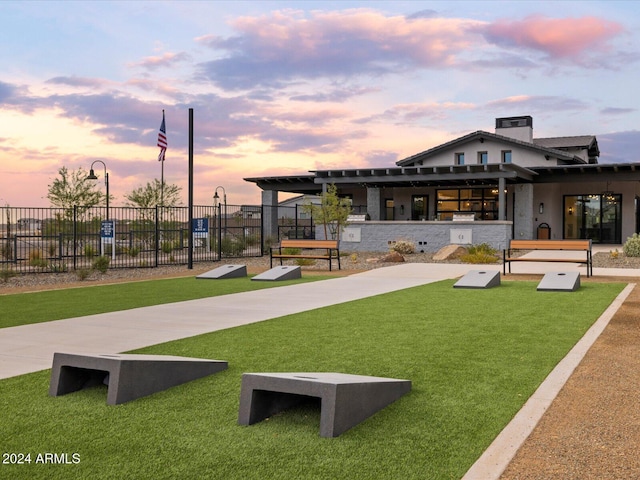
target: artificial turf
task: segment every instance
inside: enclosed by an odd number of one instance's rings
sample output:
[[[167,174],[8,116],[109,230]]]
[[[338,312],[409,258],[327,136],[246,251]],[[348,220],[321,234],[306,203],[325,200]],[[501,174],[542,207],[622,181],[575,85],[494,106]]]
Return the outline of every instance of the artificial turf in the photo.
[[[444,281],[145,348],[137,353],[178,355],[228,360],[229,370],[115,407],[106,405],[106,386],[53,398],[48,396],[49,371],[41,372],[0,381],[0,434],[4,452],[31,453],[31,464],[0,465],[0,478],[46,479],[176,479],[435,479],[460,478],[555,366],[621,291],[623,284],[586,283],[576,293],[537,292],[535,282],[503,282],[500,287],[487,290],[452,289],[453,281]],[[300,372],[327,371],[410,379],[413,391],[354,428],[333,439],[319,438],[319,409],[311,405],[291,410],[249,427],[237,425],[241,376],[245,372]],[[35,464],[38,452],[78,454],[79,464]]]
[[[332,278],[328,276],[306,276],[300,279],[272,282],[251,281],[249,277],[235,278],[222,280],[198,279],[191,277],[123,283],[115,284],[8,295],[0,295],[0,328],[3,328],[108,312],[216,296],[320,280]]]

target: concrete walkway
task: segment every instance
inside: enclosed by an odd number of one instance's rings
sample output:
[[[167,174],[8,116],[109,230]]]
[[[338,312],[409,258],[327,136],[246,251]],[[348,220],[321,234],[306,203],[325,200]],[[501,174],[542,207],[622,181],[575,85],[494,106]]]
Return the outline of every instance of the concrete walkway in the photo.
[[[141,308],[23,326],[0,329],[0,379],[51,368],[54,353],[119,353],[151,345],[278,317],[462,276],[471,270],[502,270],[502,265],[425,264],[407,263],[334,279],[236,294]],[[465,476],[466,480],[487,480],[499,477],[583,357],[632,289],[628,287],[579,343],[555,369],[518,414]],[[580,264],[564,263],[522,262],[512,264],[512,273],[543,274],[549,272],[579,271],[583,276],[587,269]],[[594,269],[594,276],[640,277],[640,270],[624,269]]]
[[[345,277],[296,285],[140,308],[22,326],[0,329],[0,379],[51,368],[54,352],[77,353],[119,353],[152,345],[260,321],[429,283],[462,275],[469,270],[469,265],[423,264],[407,264],[375,270]],[[213,282],[222,280],[202,280]]]

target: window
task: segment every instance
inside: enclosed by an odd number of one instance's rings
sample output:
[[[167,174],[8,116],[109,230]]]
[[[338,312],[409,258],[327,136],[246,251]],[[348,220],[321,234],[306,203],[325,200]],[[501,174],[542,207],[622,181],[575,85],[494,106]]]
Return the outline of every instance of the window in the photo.
[[[488,152],[478,152],[478,163],[481,164],[485,165],[488,164]]]
[[[498,188],[475,188],[473,189],[450,189],[437,191],[437,204],[436,217],[439,220],[451,220],[455,212],[474,212],[476,220],[498,220]]]
[[[502,151],[502,163],[512,163],[512,152],[509,150],[504,150],[506,151]]]
[[[464,165],[464,158],[465,154],[463,153],[456,153],[455,156],[455,165]]]

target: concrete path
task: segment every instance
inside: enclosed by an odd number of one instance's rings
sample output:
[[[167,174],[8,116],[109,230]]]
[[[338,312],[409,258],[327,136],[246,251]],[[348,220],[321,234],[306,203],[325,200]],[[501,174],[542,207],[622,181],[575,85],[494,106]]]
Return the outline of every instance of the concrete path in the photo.
[[[77,353],[119,353],[151,345],[260,321],[433,282],[462,275],[469,269],[469,265],[435,265],[406,263],[398,266],[374,270],[350,276],[315,282],[154,306],[15,327],[0,329],[0,379],[51,368],[54,352]],[[202,280],[214,282],[224,280]]]

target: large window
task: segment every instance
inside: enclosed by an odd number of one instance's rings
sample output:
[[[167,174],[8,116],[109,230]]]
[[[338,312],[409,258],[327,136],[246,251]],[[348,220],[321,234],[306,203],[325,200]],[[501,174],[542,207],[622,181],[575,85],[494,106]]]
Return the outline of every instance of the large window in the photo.
[[[481,164],[485,165],[488,164],[488,152],[478,152],[478,163]]]
[[[465,161],[465,154],[463,153],[455,153],[455,155],[454,159],[455,165],[464,165]]]
[[[512,163],[512,153],[510,150],[506,150],[501,152],[501,159],[502,163]]]
[[[476,220],[498,220],[498,188],[478,188],[476,189],[449,189],[437,191],[437,208],[436,215],[439,220],[451,220],[455,212],[474,212]]]
[[[424,195],[413,195],[411,203],[411,220],[428,220],[428,196]]]
[[[594,243],[617,244],[621,243],[621,227],[622,223],[621,214],[622,199],[620,194],[607,193],[603,194],[577,195],[564,195],[564,239],[591,239]]]

